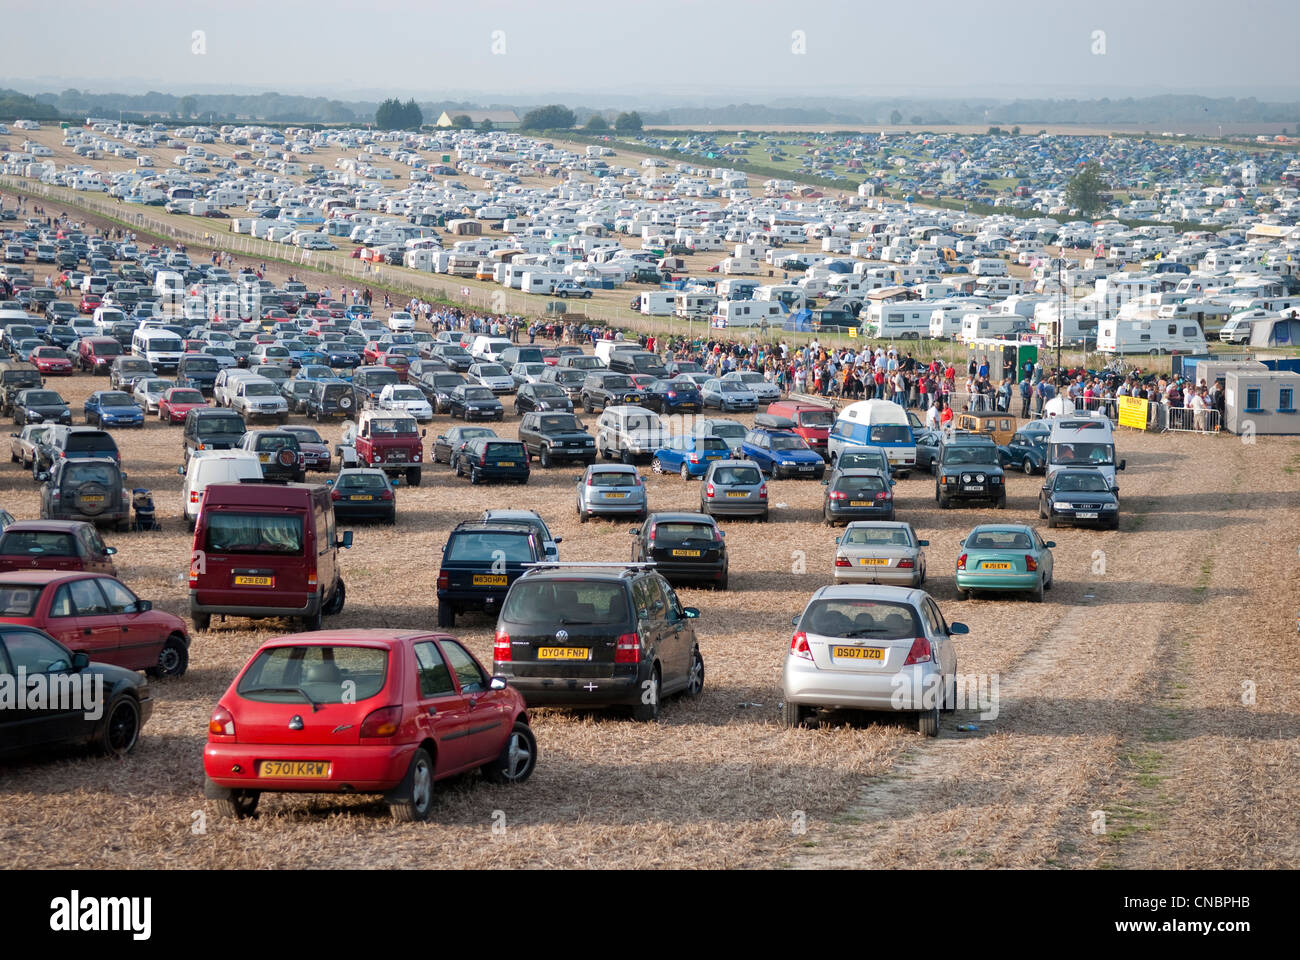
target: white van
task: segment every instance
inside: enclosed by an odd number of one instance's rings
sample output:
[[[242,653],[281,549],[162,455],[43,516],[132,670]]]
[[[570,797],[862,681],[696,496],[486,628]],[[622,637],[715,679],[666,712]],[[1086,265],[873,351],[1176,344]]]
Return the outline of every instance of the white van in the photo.
[[[778,301],[736,300],[727,300],[719,303],[713,318],[715,324],[724,327],[782,326],[786,307]]]
[[[185,286],[183,277],[179,272],[160,270],[155,274],[154,283],[154,292],[158,297],[179,296],[182,292]]]
[[[1085,467],[1098,469],[1106,478],[1112,489],[1117,489],[1116,472],[1125,470],[1125,460],[1115,461],[1114,425],[1104,416],[1066,415],[1053,420],[1048,440],[1046,476],[1049,480],[1055,473],[1064,468]]]
[[[890,400],[874,399],[849,404],[840,411],[829,433],[827,448],[833,466],[844,449],[854,447],[876,447],[885,453],[893,473],[904,478],[916,467],[916,446],[906,409]]]
[[[204,490],[211,483],[237,483],[243,480],[261,480],[262,474],[258,453],[249,450],[231,449],[227,450],[196,450],[191,453],[187,467],[177,468],[184,478],[182,493],[182,511],[190,531],[194,530],[200,512]]]
[[[599,340],[594,347],[594,355],[609,367],[612,353],[619,350],[640,351],[644,350],[637,341],[619,340]]]
[[[1279,314],[1258,308],[1243,311],[1233,314],[1221,327],[1218,335],[1221,342],[1237,344],[1244,344],[1249,342],[1255,320],[1281,316]]]
[[[154,367],[155,371],[175,370],[184,351],[184,345],[182,339],[171,331],[159,328],[140,327],[132,336],[132,355],[144,358]]]
[[[1199,324],[1192,320],[1138,319],[1110,318],[1099,321],[1097,341],[1097,352],[1121,354],[1147,354],[1152,356],[1175,353],[1207,353],[1208,349],[1204,334]]]
[[[987,276],[1004,277],[1008,275],[1008,266],[1006,261],[998,258],[975,258],[969,266],[969,274],[977,276]]]
[[[923,301],[897,301],[888,303],[873,303],[868,309],[868,336],[873,338],[890,339],[919,339],[930,335],[931,318],[935,308]]]
[[[482,361],[498,362],[502,352],[507,348],[513,345],[509,339],[490,335],[480,335],[475,337],[469,351],[472,356]]]

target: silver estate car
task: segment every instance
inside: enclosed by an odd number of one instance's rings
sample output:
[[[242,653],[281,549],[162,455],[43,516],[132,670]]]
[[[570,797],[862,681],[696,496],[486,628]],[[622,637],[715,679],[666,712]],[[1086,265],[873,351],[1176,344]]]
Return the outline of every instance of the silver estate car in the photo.
[[[704,418],[696,421],[696,432],[700,435],[721,437],[727,444],[730,452],[733,456],[737,455],[748,432],[748,428],[742,424],[734,420],[722,418]]]
[[[924,547],[929,546],[929,541],[918,539],[909,522],[854,521],[847,526],[842,536],[836,538],[837,547],[834,564],[834,578],[836,583],[881,583],[915,588],[923,584],[926,574]]]
[[[632,516],[643,520],[648,515],[646,488],[635,466],[609,464],[599,465],[590,465],[584,474],[574,477],[577,488],[577,511],[580,520],[585,523],[592,517],[621,517]]]
[[[711,462],[702,480],[700,490],[700,512],[712,516],[751,516],[763,521],[768,520],[769,514],[768,490],[766,481],[757,465],[747,460],[726,459]]]
[[[871,585],[835,585],[816,590],[802,614],[792,619],[795,630],[784,664],[782,722],[791,728],[803,725],[820,709],[912,713],[919,733],[937,737],[940,712],[955,709],[957,658],[953,636],[969,633],[964,623],[947,624],[934,600],[923,590]]]

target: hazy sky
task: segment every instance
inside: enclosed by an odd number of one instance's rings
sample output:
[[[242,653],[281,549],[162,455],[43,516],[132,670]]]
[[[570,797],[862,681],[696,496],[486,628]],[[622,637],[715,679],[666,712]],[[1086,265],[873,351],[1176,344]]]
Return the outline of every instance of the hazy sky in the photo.
[[[295,0],[160,2],[149,0],[3,0],[5,39],[0,76],[23,89],[77,87],[98,92],[140,92],[152,88],[174,93],[267,89],[362,99],[378,93],[423,98],[494,93],[505,99],[565,91],[599,105],[601,95],[678,101],[715,95],[730,99],[814,93],[830,95],[1117,96],[1177,92],[1259,95],[1261,99],[1300,99],[1300,0],[1016,0],[895,0],[891,3],[805,0],[671,0],[586,2],[509,0],[458,2]]]

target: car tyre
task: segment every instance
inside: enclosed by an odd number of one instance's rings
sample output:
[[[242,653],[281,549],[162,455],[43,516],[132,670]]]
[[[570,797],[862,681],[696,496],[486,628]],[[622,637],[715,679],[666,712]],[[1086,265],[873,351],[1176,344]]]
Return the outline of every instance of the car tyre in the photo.
[[[159,654],[156,666],[146,671],[149,676],[157,678],[173,678],[182,676],[186,671],[188,663],[188,648],[184,641],[179,635],[174,634],[168,638]]]
[[[319,606],[315,612],[302,617],[303,627],[304,631],[318,631],[323,629],[323,614],[322,610]]]
[[[657,456],[652,459],[650,466],[653,473],[658,474],[664,473],[663,465],[660,459]]]
[[[703,693],[705,678],[705,669],[703,660],[697,646],[693,651],[685,691],[685,695],[690,698],[698,698]]]
[[[656,664],[650,678],[642,688],[639,702],[632,706],[632,716],[635,721],[643,723],[657,722],[660,715],[660,702],[662,688],[660,670]]]
[[[545,469],[549,469],[553,464],[549,448],[548,446],[543,446],[540,451],[539,458],[540,466]]]
[[[1031,592],[1031,601],[1038,603],[1042,603],[1044,600],[1044,585],[1042,580],[1040,579],[1036,587]]]
[[[440,627],[450,628],[455,626],[455,611],[450,602],[440,601],[437,606],[437,625]]]
[[[797,704],[787,700],[782,704],[781,719],[782,726],[789,728],[797,728],[805,726],[812,712],[811,708],[803,705]]]
[[[233,819],[244,819],[252,817],[255,813],[260,799],[260,791],[232,789],[228,791],[229,796],[214,797],[214,803],[220,816]]]
[[[921,711],[916,714],[916,726],[919,733],[926,737],[937,737],[939,730],[939,707],[937,704],[928,710]]]
[[[684,481],[689,481],[691,478],[690,472],[688,466],[683,462],[680,472],[681,476]]]
[[[406,471],[406,480],[409,486],[419,486],[421,482],[421,468],[411,468]]]
[[[622,450],[619,460],[625,465],[633,465],[634,461],[630,450]]]
[[[401,786],[395,794],[385,798],[392,818],[399,822],[422,822],[428,819],[432,811],[434,788],[434,767],[432,759],[426,749],[420,748],[415,751],[409,768]]]
[[[969,599],[971,595],[971,590],[958,587],[956,591],[958,601],[965,601]]]
[[[322,608],[322,614],[332,616],[341,613],[344,607],[346,600],[346,589],[344,581],[340,578],[335,592]]]
[[[101,747],[105,755],[112,757],[123,758],[133,751],[138,744],[141,726],[141,713],[139,703],[132,694],[122,693],[114,698],[106,712],[101,741]]]
[[[1049,514],[1047,520],[1049,529],[1054,529],[1057,527],[1058,523],[1057,519]]]
[[[1022,470],[1025,475],[1032,475],[1034,471],[1034,468],[1031,460],[1027,457],[1025,457],[1022,462]]]
[[[536,739],[528,724],[518,720],[507,737],[500,755],[481,768],[486,779],[495,784],[515,784],[524,782],[530,777],[536,766],[538,753]]]

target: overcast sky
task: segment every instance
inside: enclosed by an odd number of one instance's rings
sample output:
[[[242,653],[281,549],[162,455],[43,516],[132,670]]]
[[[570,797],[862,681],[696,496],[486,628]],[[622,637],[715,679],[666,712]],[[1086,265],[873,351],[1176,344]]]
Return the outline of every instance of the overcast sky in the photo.
[[[74,86],[98,92],[269,90],[359,99],[390,94],[423,99],[495,94],[503,100],[567,91],[598,105],[603,96],[680,102],[715,95],[730,100],[808,93],[829,95],[1116,96],[1184,92],[1300,100],[1299,0],[1029,0],[904,0],[900,2],[800,0],[610,0],[606,3],[524,0],[461,2],[302,0],[155,2],[148,0],[3,0],[5,36],[0,72],[5,82],[29,90]]]

